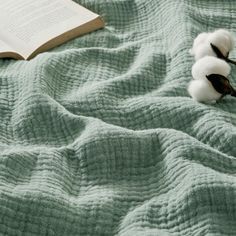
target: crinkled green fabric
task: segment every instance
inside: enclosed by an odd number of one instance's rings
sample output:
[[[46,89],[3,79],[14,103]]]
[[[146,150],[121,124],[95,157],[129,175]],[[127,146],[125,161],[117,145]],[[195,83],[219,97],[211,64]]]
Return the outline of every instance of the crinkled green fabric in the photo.
[[[76,1],[103,16],[106,22],[105,28],[76,39],[45,53],[39,55],[30,61],[0,59],[0,235],[25,236],[78,236],[82,235],[101,236],[236,236],[236,99],[228,96],[216,105],[201,104],[191,100],[185,88],[191,79],[191,67],[194,61],[188,52],[196,35],[201,32],[224,28],[236,32],[236,1],[210,0],[80,0]],[[232,82],[236,83],[236,70],[232,67]],[[236,57],[236,51],[232,51],[231,58]]]

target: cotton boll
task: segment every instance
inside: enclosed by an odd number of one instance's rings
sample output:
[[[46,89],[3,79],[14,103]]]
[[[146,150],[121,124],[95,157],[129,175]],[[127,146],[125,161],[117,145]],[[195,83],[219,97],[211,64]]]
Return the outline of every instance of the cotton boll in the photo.
[[[207,39],[210,33],[202,32],[204,33],[201,33],[195,38],[193,46],[195,47],[200,44],[206,42]]]
[[[233,49],[234,45],[234,40],[232,35],[228,31],[223,29],[219,29],[209,35],[207,41],[208,39],[209,44],[211,43],[217,47],[225,57],[227,57],[229,52]]]
[[[227,77],[230,73],[231,68],[230,67],[226,62],[222,60],[212,56],[206,56],[195,62],[195,63],[192,67],[192,75],[194,79],[201,79],[206,80],[206,75],[215,74],[219,74],[224,76]]]
[[[227,57],[229,52],[233,49],[234,45],[234,40],[232,34],[228,31],[224,29],[220,29],[210,33],[202,33],[197,36],[194,41],[192,49],[190,49],[190,54],[194,56],[195,60],[199,60],[201,58],[205,56],[215,56],[216,58],[216,55],[211,47],[211,44],[215,45],[221,52],[225,57]]]
[[[228,47],[231,51],[234,47],[235,45],[235,42],[234,37],[232,33],[224,29],[218,29],[220,30],[216,30],[214,33],[216,34],[225,35],[227,41]]]
[[[198,45],[195,49],[194,53],[192,55],[194,56],[195,60],[196,61],[206,56],[207,54],[207,56],[211,56],[216,57],[216,56],[209,43],[202,43]]]
[[[206,56],[196,61],[192,68],[192,75],[194,80],[190,82],[188,89],[189,93],[193,99],[200,102],[213,103],[223,96],[228,95],[234,96],[235,89],[230,85],[229,79],[228,81],[227,77],[230,72],[230,66],[224,61],[218,58],[210,56]]]
[[[209,35],[209,33],[204,33],[206,32],[202,33],[201,33],[194,39],[193,46],[190,50],[190,52],[189,50],[190,54],[194,56],[197,52],[198,48],[198,46],[206,42],[207,39]]]
[[[210,82],[206,80],[192,80],[189,85],[188,88],[188,92],[190,95],[195,101],[207,103],[215,103],[222,95],[215,90],[212,86]]]

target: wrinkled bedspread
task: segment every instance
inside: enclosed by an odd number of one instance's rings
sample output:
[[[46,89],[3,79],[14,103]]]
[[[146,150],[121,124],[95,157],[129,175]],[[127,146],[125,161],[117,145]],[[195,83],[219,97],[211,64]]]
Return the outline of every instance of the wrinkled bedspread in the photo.
[[[82,235],[101,236],[215,236],[236,235],[236,99],[228,96],[215,105],[200,104],[192,100],[187,93],[186,87],[191,79],[191,67],[194,61],[188,52],[196,35],[201,32],[224,28],[236,32],[236,1],[210,0],[77,0],[77,2],[102,15],[106,22],[105,28],[78,38],[45,53],[39,55],[30,61],[0,60],[0,235],[25,236],[33,235],[78,236]],[[232,81],[236,84],[236,69],[232,67]],[[232,51],[231,57],[236,58],[236,51]]]

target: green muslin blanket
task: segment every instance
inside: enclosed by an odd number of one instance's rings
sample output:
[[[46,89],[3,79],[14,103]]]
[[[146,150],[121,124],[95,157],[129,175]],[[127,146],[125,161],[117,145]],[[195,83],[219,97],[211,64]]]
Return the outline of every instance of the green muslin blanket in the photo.
[[[21,236],[172,236],[236,236],[236,99],[230,96],[215,105],[208,105],[195,102],[189,97],[186,88],[191,78],[191,70],[194,60],[188,52],[196,35],[201,32],[224,28],[236,33],[236,1],[208,0],[77,0],[78,3],[103,16],[106,23],[105,28],[75,39],[48,52],[43,53],[29,61],[19,61],[8,59],[0,59],[0,235]],[[232,66],[232,83],[236,84],[236,68]],[[236,58],[236,49],[229,57]]]

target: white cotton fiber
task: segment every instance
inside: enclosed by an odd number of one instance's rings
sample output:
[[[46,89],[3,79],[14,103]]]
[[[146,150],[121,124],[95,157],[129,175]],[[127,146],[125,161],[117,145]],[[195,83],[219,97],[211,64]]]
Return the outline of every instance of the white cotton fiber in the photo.
[[[190,54],[194,56],[195,60],[199,60],[201,58],[205,56],[215,56],[216,58],[216,55],[212,49],[210,43],[214,44],[222,53],[225,56],[233,49],[234,45],[234,41],[233,37],[231,33],[224,29],[220,29],[210,33],[202,33],[197,36],[194,41],[192,49],[190,49]]]
[[[201,33],[195,38],[193,46],[194,45],[196,47],[200,44],[206,42],[207,39],[210,34],[211,33],[202,32],[204,33]]]
[[[206,75],[214,74],[218,74],[222,75],[226,77],[230,74],[231,69],[229,65],[224,61],[215,57],[211,56],[206,56],[196,61],[192,67],[192,75],[194,79],[202,79],[207,80]]]
[[[228,56],[226,55],[233,49],[234,45],[234,40],[232,35],[228,31],[223,29],[219,29],[209,35],[208,38],[209,43],[211,43],[215,45],[221,52],[224,56]]]
[[[207,42],[208,43],[203,43],[198,45],[195,49],[194,51],[192,48],[192,52],[191,55],[194,56],[194,57],[196,61],[206,56],[211,56],[216,57],[216,55],[212,49],[209,43]]]
[[[192,56],[194,56],[199,46],[205,44],[210,33],[203,32],[205,33],[201,33],[194,39],[193,46],[190,50],[191,51],[189,51]]]
[[[195,101],[207,103],[215,103],[221,96],[221,94],[216,91],[213,87],[209,81],[205,80],[192,80],[189,85],[188,88],[188,92],[190,95]]]

